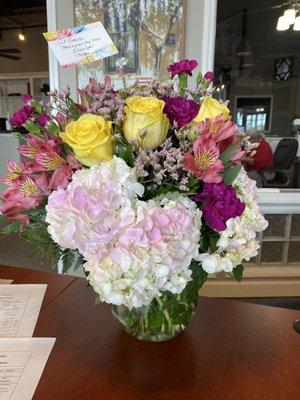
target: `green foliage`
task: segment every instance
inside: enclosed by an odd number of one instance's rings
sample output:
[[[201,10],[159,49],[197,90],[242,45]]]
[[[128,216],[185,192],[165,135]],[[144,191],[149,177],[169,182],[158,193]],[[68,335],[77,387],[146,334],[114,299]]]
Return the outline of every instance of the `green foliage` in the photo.
[[[6,235],[7,235],[18,232],[20,228],[21,225],[20,221],[13,221],[13,222],[6,226],[2,231],[3,234]]]
[[[233,271],[228,273],[229,276],[239,282],[241,282],[243,277],[243,273],[244,269],[243,265],[237,265],[233,270]]]
[[[227,185],[231,185],[234,181],[238,175],[242,167],[241,165],[236,165],[224,171],[223,176],[224,183]]]
[[[239,140],[239,141],[235,143],[230,146],[224,151],[220,154],[219,159],[224,163],[222,164],[226,165],[230,162],[231,158],[235,152],[236,152],[237,148],[241,142],[241,140]]]
[[[203,80],[203,76],[201,71],[199,71],[199,72],[196,79],[197,85],[198,88],[201,84]]]
[[[34,107],[36,113],[38,114],[42,114],[43,110],[43,107],[41,103],[35,100],[32,100],[31,102],[31,106]]]
[[[217,249],[217,242],[220,238],[220,234],[207,226],[207,225],[203,224],[201,227],[200,248],[201,252],[204,253],[208,252],[209,250],[214,253]]]
[[[179,92],[182,96],[184,94],[186,90],[188,85],[187,83],[188,75],[185,73],[180,73],[179,76]]]
[[[37,136],[41,134],[41,130],[37,123],[36,123],[33,121],[28,121],[24,126],[28,132],[33,133],[31,134],[37,135]]]
[[[67,97],[66,100],[66,104],[68,108],[68,113],[71,119],[73,120],[77,120],[81,115],[82,114],[79,109],[77,104],[69,97]]]
[[[61,250],[59,246],[53,241],[49,234],[47,229],[48,225],[40,216],[31,219],[31,223],[25,226],[22,231],[20,236],[26,241],[31,244],[35,246],[36,248],[31,254],[32,257],[38,256],[43,260],[47,260],[51,259],[54,263],[58,263],[61,255]]]
[[[83,258],[77,251],[69,250],[71,249],[67,249],[62,251],[61,261],[62,259],[63,268],[62,272],[65,273],[73,266],[75,271],[81,267],[83,267],[82,266],[84,262]]]
[[[161,337],[162,335],[166,337],[172,337],[177,330],[183,329],[187,326],[194,313],[197,304],[199,288],[203,285],[207,278],[207,274],[197,262],[192,262],[191,266],[192,272],[192,279],[181,293],[177,294],[173,294],[169,292],[164,292],[153,300],[149,306],[145,306],[138,308],[129,309],[123,308],[122,314],[118,314],[117,307],[115,309],[118,316],[121,322],[129,332],[136,336],[145,340],[149,340]]]
[[[62,252],[62,256],[61,258],[63,266],[62,272],[65,273],[72,267],[75,260],[75,254],[72,250],[68,249],[67,249]]]
[[[122,144],[120,144],[116,146],[116,155],[124,160],[128,166],[133,167],[134,165],[133,147],[131,144],[127,144],[126,146]]]
[[[51,134],[55,135],[59,133],[60,132],[60,128],[55,122],[51,122],[51,123],[47,125],[47,129]]]

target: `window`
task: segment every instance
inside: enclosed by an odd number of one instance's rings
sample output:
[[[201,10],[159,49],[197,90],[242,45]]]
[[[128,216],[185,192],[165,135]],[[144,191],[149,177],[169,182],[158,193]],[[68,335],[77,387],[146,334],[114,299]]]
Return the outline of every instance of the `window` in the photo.
[[[272,102],[272,97],[248,97],[238,96],[236,99],[236,113],[235,117],[237,125],[243,127],[245,130],[254,129],[267,132],[270,131],[270,121]]]
[[[214,73],[216,77],[214,85],[221,89],[219,93],[220,98],[229,100],[229,107],[236,123],[246,129],[253,128],[264,131],[267,136],[276,136],[280,137],[293,136],[293,120],[300,117],[300,93],[299,89],[300,65],[299,51],[300,31],[293,30],[292,26],[283,32],[276,29],[278,18],[288,6],[274,0],[218,0]]]
[[[119,51],[119,53],[113,56],[106,59],[106,65],[107,73],[110,74],[117,73],[118,69],[122,66],[125,73],[137,73],[139,64],[138,41],[138,33],[135,29],[130,23],[130,21],[124,21],[124,31],[122,32],[118,31],[111,25],[110,20],[108,15],[106,15],[105,20],[105,27],[109,33],[112,39]]]

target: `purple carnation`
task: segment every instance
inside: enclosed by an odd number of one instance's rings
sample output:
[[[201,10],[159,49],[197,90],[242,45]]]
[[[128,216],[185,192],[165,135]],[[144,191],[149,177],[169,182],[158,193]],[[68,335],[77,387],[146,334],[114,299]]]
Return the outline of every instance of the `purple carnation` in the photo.
[[[27,94],[28,95],[24,95],[23,98],[23,100],[24,104],[29,105],[30,105],[30,104],[33,99],[33,98],[32,96]]]
[[[203,202],[203,218],[209,227],[218,231],[222,231],[226,229],[226,223],[230,218],[234,218],[241,215],[244,211],[245,205],[236,195],[235,189],[231,186],[226,186],[223,181],[219,183],[204,183],[202,192],[193,197],[194,202]]]
[[[162,98],[165,102],[164,112],[168,117],[172,125],[174,125],[174,121],[177,125],[179,129],[180,128],[185,125],[191,122],[195,118],[199,111],[200,105],[193,100],[188,100],[179,96],[174,97],[170,97]]]
[[[195,60],[189,60],[185,59],[187,60],[181,60],[170,65],[169,64],[168,71],[171,72],[171,77],[172,79],[175,75],[185,73],[191,76],[192,76],[192,71],[198,66],[198,62]]]
[[[51,118],[46,114],[42,114],[38,116],[37,121],[43,128],[45,126],[50,122]]]
[[[28,120],[34,111],[34,108],[28,105],[25,105],[24,107],[14,113],[10,120],[11,125],[17,128],[19,128],[23,126]]]

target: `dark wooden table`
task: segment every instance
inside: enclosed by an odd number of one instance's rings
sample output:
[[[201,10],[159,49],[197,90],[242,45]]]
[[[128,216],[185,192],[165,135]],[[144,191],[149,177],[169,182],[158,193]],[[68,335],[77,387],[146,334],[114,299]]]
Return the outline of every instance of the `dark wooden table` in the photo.
[[[179,399],[214,400],[300,400],[300,336],[292,328],[293,320],[300,317],[300,312],[227,300],[200,297],[198,310],[188,329],[181,335],[169,342],[161,343],[146,343],[138,341],[125,333],[113,318],[108,305],[94,306],[94,294],[83,279],[68,277],[18,268],[0,267],[0,278],[14,278],[16,283],[48,283],[48,292],[53,294],[45,302],[40,314],[34,336],[47,337],[58,337],[34,396],[34,400],[122,400],[175,400]]]

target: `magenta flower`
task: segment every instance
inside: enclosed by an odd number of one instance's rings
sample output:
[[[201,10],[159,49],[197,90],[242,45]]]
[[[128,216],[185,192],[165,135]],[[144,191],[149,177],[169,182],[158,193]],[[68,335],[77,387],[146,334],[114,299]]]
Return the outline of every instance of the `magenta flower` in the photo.
[[[218,183],[204,183],[203,190],[202,192],[193,197],[194,202],[203,202],[203,217],[208,226],[218,231],[222,231],[226,229],[226,223],[230,218],[234,218],[241,215],[245,209],[245,205],[237,196],[235,190],[232,186],[226,186],[223,181]]]
[[[40,126],[44,127],[50,122],[51,118],[46,114],[42,114],[38,116],[37,121],[38,122]]]
[[[30,95],[27,94],[23,96],[23,101],[25,105],[30,105],[32,100],[33,100],[33,97]]]
[[[28,120],[30,118],[34,111],[34,108],[28,105],[25,105],[24,107],[14,113],[10,120],[11,125],[17,128],[21,128]]]
[[[203,78],[206,82],[207,81],[212,82],[214,79],[214,73],[211,71],[207,71],[209,72],[206,72]]]
[[[171,78],[172,78],[176,75],[184,74],[184,73],[189,75],[192,76],[192,71],[198,66],[198,62],[195,60],[189,60],[185,59],[187,60],[181,60],[170,65],[169,64],[168,70],[171,74]]]
[[[216,183],[221,182],[222,178],[221,174],[224,169],[223,163],[218,159],[220,152],[218,147],[213,139],[208,135],[202,135],[193,143],[193,153],[187,153],[184,158],[184,163],[185,169],[192,173],[196,177],[201,180],[211,183],[214,182]]]
[[[168,97],[162,98],[165,102],[164,112],[168,117],[172,125],[176,124],[180,128],[185,125],[191,122],[199,112],[200,105],[193,100],[188,100],[180,96],[174,97]]]

